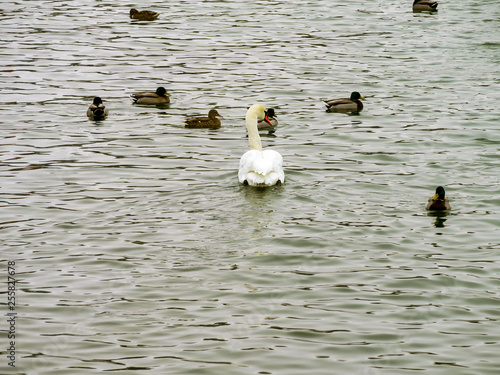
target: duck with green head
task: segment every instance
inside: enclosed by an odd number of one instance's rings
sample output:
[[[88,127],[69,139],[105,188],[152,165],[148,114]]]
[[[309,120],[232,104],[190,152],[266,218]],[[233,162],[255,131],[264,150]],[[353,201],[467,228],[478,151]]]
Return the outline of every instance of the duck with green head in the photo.
[[[134,104],[155,105],[166,104],[170,102],[169,93],[167,93],[164,87],[158,87],[155,92],[146,92],[136,93],[131,95]]]
[[[101,98],[99,97],[94,97],[93,102],[89,107],[87,111],[87,117],[92,120],[103,120],[108,114],[108,110],[103,103]]]
[[[360,93],[356,91],[351,93],[350,98],[335,99],[324,101],[327,108],[327,112],[354,112],[359,113],[363,108],[363,104],[359,99],[365,100],[360,94]]]
[[[278,124],[278,122],[276,118],[277,116],[274,109],[272,108],[268,108],[266,112],[267,116],[267,119],[258,121],[258,130],[261,131],[268,131],[268,134],[272,134],[276,131]]]
[[[441,186],[436,187],[436,191],[435,195],[428,200],[426,207],[427,210],[438,210],[436,211],[450,210],[451,206],[448,200],[445,196],[445,189]]]
[[[413,4],[413,11],[416,12],[423,12],[421,11],[428,12],[436,12],[437,10],[438,3],[437,1],[427,0],[415,0]]]

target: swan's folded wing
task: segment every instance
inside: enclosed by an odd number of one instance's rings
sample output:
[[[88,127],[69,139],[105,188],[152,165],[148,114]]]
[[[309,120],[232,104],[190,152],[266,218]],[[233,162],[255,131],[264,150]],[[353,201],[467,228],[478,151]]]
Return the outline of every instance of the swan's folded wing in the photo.
[[[254,150],[249,150],[240,158],[239,181],[243,184],[246,180],[250,186],[270,186],[275,185],[278,181],[284,182],[284,172],[282,167],[283,159],[279,153],[273,150],[266,150],[262,151]]]

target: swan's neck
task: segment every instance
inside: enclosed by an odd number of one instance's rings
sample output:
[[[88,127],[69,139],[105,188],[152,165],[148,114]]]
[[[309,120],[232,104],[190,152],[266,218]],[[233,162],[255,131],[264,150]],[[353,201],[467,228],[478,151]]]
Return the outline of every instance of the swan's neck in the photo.
[[[258,131],[257,118],[257,114],[253,113],[249,111],[246,116],[246,125],[248,133],[249,143],[250,149],[262,151],[262,147],[260,137]]]

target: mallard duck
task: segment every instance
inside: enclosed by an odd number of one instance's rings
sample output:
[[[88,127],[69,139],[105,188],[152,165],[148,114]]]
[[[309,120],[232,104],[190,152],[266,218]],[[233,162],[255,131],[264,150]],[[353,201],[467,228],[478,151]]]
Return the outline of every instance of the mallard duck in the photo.
[[[278,125],[278,120],[277,122],[275,111],[273,108],[269,108],[268,110],[267,108],[267,120],[259,120],[257,125],[259,131],[268,131],[269,135],[275,132]]]
[[[451,206],[448,200],[445,196],[445,190],[442,186],[438,186],[436,189],[436,194],[431,198],[429,198],[426,208],[428,210],[450,210]]]
[[[326,105],[328,112],[360,112],[363,108],[363,104],[359,99],[365,100],[360,94],[359,92],[352,92],[350,98],[346,98],[336,99],[324,101]]]
[[[208,117],[196,117],[185,120],[185,127],[190,128],[211,128],[216,129],[221,127],[221,121],[216,117],[222,117],[216,109],[211,109],[208,114]]]
[[[169,103],[170,101],[169,95],[163,87],[158,87],[156,92],[144,92],[132,94],[131,97],[135,104],[157,105]]]
[[[282,166],[283,162],[282,156],[276,151],[268,149],[262,151],[262,147],[257,125],[258,120],[267,120],[266,108],[264,105],[254,104],[248,110],[246,116],[246,125],[248,134],[250,150],[243,154],[240,160],[239,171],[238,176],[239,182],[245,185],[256,186],[261,187],[279,185],[284,183],[285,177]]]
[[[139,11],[134,8],[130,10],[130,18],[132,19],[145,20],[152,21],[150,20],[155,20],[159,15],[159,13],[152,11],[147,10]]]
[[[438,2],[437,1],[427,0],[415,0],[413,4],[413,11],[417,12],[422,11],[437,11]]]
[[[93,100],[93,102],[89,107],[87,111],[87,117],[88,117],[92,120],[101,120],[105,118],[108,114],[108,110],[103,103],[101,98],[96,96]]]

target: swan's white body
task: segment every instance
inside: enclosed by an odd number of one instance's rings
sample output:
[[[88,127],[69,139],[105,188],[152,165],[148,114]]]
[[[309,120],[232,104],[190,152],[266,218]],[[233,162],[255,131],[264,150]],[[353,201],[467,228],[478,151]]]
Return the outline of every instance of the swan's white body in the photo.
[[[266,115],[265,112],[266,108],[262,105],[255,104],[247,111],[246,120],[250,149],[241,157],[238,176],[241,183],[246,183],[251,186],[271,186],[284,182],[285,177],[282,165],[284,160],[279,153],[273,150],[262,150],[260,138],[257,125],[258,121],[264,119]]]

